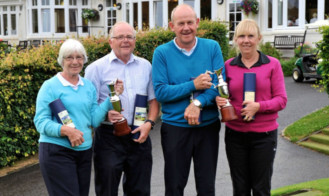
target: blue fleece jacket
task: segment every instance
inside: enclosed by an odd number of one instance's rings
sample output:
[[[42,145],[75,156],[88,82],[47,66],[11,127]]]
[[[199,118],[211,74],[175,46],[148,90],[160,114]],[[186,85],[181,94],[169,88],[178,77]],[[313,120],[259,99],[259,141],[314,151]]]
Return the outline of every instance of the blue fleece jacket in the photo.
[[[225,71],[222,53],[219,44],[213,40],[200,38],[196,38],[198,39],[194,52],[189,56],[186,55],[176,47],[173,40],[156,48],[153,57],[152,70],[153,80],[153,84],[157,100],[162,104],[162,118],[163,122],[173,125],[183,127],[190,127],[184,117],[184,112],[186,108],[190,103],[190,97],[192,93],[197,91],[191,78],[194,78],[207,71],[213,71],[223,67],[223,74],[225,79]],[[197,98],[201,103],[203,107],[201,119],[202,123],[198,126],[205,126],[217,120],[218,118],[218,113],[217,108],[215,105],[215,98],[218,94],[217,88],[211,88],[203,91]],[[212,75],[212,81],[216,86],[218,82],[216,75]]]
[[[79,85],[78,89],[76,90],[69,86],[63,86],[57,76],[55,76],[44,82],[38,93],[36,104],[36,114],[34,118],[34,122],[37,130],[40,134],[39,142],[45,142],[55,144],[79,151],[91,148],[92,144],[92,132],[91,127],[98,127],[105,118],[107,111],[111,109],[112,105],[108,98],[100,105],[98,105],[96,91],[94,85],[89,80],[82,78],[84,85],[82,86]],[[60,98],[68,112],[76,128],[77,129],[83,132],[84,141],[80,146],[72,147],[71,146],[67,137],[62,137],[60,134],[60,130],[62,125],[58,123],[49,106],[49,103],[59,98]]]

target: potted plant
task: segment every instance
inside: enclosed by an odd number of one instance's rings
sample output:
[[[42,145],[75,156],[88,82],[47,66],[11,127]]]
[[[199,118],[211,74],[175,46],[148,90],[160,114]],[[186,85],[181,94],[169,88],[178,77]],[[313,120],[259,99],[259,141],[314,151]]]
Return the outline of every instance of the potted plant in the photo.
[[[88,21],[91,20],[97,20],[99,17],[99,12],[95,9],[83,9],[82,12],[82,18]]]
[[[240,4],[241,11],[242,9],[247,16],[248,16],[250,12],[253,14],[258,14],[259,10],[259,2],[256,0],[242,0]]]

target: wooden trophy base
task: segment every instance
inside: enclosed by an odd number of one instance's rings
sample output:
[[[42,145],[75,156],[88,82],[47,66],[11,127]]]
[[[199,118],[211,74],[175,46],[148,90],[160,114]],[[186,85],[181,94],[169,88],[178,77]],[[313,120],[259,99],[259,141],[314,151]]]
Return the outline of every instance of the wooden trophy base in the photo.
[[[230,106],[226,106],[221,108],[221,114],[222,118],[221,122],[225,122],[238,119],[238,117],[235,113],[235,110],[233,106],[232,105]]]
[[[126,119],[125,119],[123,120],[122,120],[118,122],[113,124],[114,128],[113,135],[118,136],[123,136],[127,135],[131,132],[131,128],[129,127]]]

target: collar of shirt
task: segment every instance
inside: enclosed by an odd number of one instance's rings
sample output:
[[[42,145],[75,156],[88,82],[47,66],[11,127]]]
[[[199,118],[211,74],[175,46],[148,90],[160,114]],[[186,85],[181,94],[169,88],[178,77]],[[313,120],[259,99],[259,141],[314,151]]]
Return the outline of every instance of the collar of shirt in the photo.
[[[75,85],[72,84],[65,79],[60,73],[59,71],[57,74],[58,75],[56,75],[64,87],[65,86],[69,86],[73,88],[75,90],[77,90],[79,85],[83,86],[84,84],[82,80],[80,74],[79,76],[79,80],[77,84]]]
[[[124,64],[124,62],[116,56],[113,50],[112,50],[109,56],[109,61],[111,64],[114,60],[114,62],[118,62],[118,61]],[[136,60],[137,60],[136,56],[132,54],[131,55],[129,61],[128,60],[127,65],[135,61]]]
[[[197,45],[198,40],[197,39],[195,36],[195,44],[191,50],[189,51],[188,51],[183,48],[181,48],[177,45],[176,40],[177,39],[175,36],[174,41],[174,43],[177,48],[184,54],[188,56],[192,55],[192,54],[194,51]]]
[[[258,51],[259,55],[260,53],[258,61],[251,67],[254,67],[261,66],[261,65],[270,63],[270,61],[268,57],[264,54],[262,52]],[[233,59],[230,63],[230,65],[236,65],[240,67],[245,67],[245,66],[242,61],[241,59],[242,57],[241,52],[238,56]]]

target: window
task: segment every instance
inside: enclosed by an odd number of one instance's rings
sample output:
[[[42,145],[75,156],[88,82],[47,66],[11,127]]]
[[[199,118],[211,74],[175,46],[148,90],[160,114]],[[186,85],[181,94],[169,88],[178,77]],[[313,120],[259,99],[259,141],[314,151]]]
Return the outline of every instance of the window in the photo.
[[[283,25],[283,0],[278,0],[278,25],[281,25],[279,26]]]
[[[14,5],[9,5],[11,6],[0,6],[0,36],[13,36],[17,35],[18,29],[17,23],[18,21],[19,11],[18,6]]]
[[[117,1],[115,0],[108,0],[106,1],[107,17],[107,32],[109,32],[109,31],[116,22],[117,15],[115,14],[117,14],[116,5]]]
[[[288,8],[287,12],[288,20],[287,25],[290,26],[299,26],[299,0],[288,0]]]
[[[133,26],[135,29],[138,28],[138,3],[133,3]]]
[[[235,1],[231,1],[233,2],[229,3],[229,39],[232,40],[233,38],[235,29],[238,24],[242,19],[242,12],[240,8],[240,2]]]
[[[318,19],[318,2],[313,0],[306,0],[305,5],[306,10],[305,15],[306,20],[305,23],[313,23],[317,21]]]
[[[33,33],[37,33],[39,32],[38,27],[38,10],[36,9],[32,9],[32,31]]]
[[[154,4],[154,9],[155,21],[154,19],[155,23],[155,27],[162,27],[163,25],[163,2],[161,1],[155,1]]]
[[[12,35],[16,35],[17,34],[16,23],[16,14],[11,14],[11,33]]]
[[[8,29],[8,19],[7,14],[5,14],[3,15],[4,29],[4,35],[8,35],[9,34]]]
[[[171,19],[171,13],[174,8],[178,5],[178,1],[176,0],[168,0],[168,18],[169,22]]]
[[[77,30],[77,9],[69,9],[69,24],[70,32],[76,32]]]
[[[29,16],[29,23],[28,27],[30,28],[28,32],[30,34],[38,34],[51,35],[51,33],[67,33],[71,32],[84,33],[88,33],[88,27],[78,28],[78,26],[88,26],[88,22],[82,19],[81,13],[83,9],[90,8],[90,5],[88,5],[89,0],[27,0],[27,12]]]
[[[268,18],[267,16],[268,19],[267,28],[272,28],[272,16],[273,12],[272,11],[273,5],[272,4],[272,0],[268,0]]]
[[[42,5],[50,5],[49,2],[49,0],[42,0]]]
[[[194,1],[196,0],[184,0],[184,4],[187,4],[194,8]]]
[[[64,13],[64,9],[55,9],[55,33],[65,33],[65,24]]]
[[[64,0],[55,0],[55,5],[64,5]]]
[[[149,2],[142,2],[142,20],[143,24],[142,25],[142,29],[148,29],[149,27]]]
[[[126,3],[126,22],[128,22],[129,24],[130,18],[129,9],[130,11],[129,7],[129,3]]]
[[[202,0],[201,2],[200,0],[201,16],[200,18],[203,19],[211,19],[211,0]]]
[[[42,28],[42,32],[49,32],[51,31],[50,24],[51,24],[50,21],[50,9],[42,9],[41,12],[42,18],[41,16]]]
[[[77,5],[77,1],[75,0],[69,0],[69,5]]]

